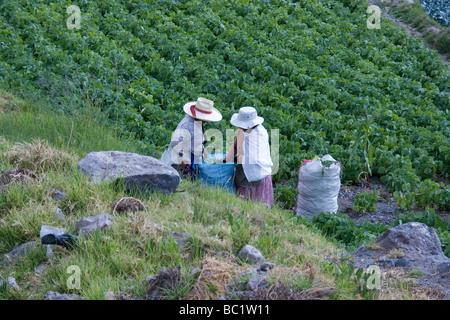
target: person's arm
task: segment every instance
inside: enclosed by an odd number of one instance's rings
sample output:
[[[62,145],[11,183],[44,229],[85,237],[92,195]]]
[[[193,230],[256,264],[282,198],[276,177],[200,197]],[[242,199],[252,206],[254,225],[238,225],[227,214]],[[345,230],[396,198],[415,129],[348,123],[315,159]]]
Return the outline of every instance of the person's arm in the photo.
[[[223,160],[224,163],[229,162],[232,160],[234,161],[234,158],[237,152],[237,138],[235,138],[231,147],[227,154],[225,156]]]

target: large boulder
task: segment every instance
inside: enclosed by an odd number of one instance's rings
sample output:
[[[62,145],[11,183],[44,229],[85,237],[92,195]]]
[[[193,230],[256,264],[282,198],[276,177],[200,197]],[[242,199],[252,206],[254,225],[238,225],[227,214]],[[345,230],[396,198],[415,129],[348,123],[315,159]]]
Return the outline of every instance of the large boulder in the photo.
[[[426,254],[430,254],[433,252],[442,252],[440,240],[435,229],[432,228],[423,223],[415,222],[411,222],[402,224],[388,230],[376,239],[377,244],[383,249],[388,250],[400,249],[406,252],[417,254],[419,253]]]
[[[151,189],[167,193],[173,193],[177,188],[181,180],[178,173],[175,169],[164,164],[159,160],[149,156],[143,156],[138,154],[116,151],[103,151],[99,152],[91,152],[78,163],[78,170],[89,176],[96,184],[106,180],[114,181],[122,177],[128,189],[134,187],[142,190]]]
[[[372,265],[376,265],[383,270],[396,267],[405,269],[407,271],[418,269],[422,271],[424,275],[416,279],[420,284],[425,286],[430,289],[438,290],[448,299],[450,299],[450,259],[446,256],[442,250],[441,243],[437,234],[436,230],[422,223],[416,222],[409,222],[387,230],[385,233],[376,238],[376,246],[367,247],[364,245],[360,246],[352,255],[354,265],[359,268],[366,268]],[[401,253],[401,256],[395,257],[390,253]]]

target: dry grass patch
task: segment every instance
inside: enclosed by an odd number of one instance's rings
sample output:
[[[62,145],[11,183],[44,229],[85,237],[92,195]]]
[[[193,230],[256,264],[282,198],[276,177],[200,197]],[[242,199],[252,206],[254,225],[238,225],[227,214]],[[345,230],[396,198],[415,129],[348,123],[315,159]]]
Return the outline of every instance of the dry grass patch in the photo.
[[[209,299],[216,300],[221,296],[225,295],[227,285],[231,283],[237,274],[243,272],[244,268],[232,265],[230,262],[222,262],[217,260],[213,257],[207,257],[202,262],[201,267],[202,269],[199,277],[193,288],[185,299],[188,300],[205,300]]]
[[[7,153],[10,163],[20,168],[26,168],[36,173],[38,173],[49,169],[56,170],[64,168],[73,158],[69,153],[51,147],[47,141],[39,139],[35,139],[30,143],[15,143]]]
[[[113,213],[115,212],[120,213],[135,212],[144,210],[145,208],[144,204],[138,199],[131,197],[124,197],[119,200],[119,201],[111,203],[111,208]]]

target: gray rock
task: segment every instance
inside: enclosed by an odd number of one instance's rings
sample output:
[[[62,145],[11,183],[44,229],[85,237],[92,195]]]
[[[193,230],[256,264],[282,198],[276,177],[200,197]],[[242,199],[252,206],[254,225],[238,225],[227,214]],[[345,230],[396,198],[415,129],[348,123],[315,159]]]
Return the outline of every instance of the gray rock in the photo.
[[[100,152],[91,152],[78,163],[78,170],[91,178],[96,184],[106,180],[110,182],[122,177],[128,190],[133,187],[143,190],[151,189],[167,193],[173,193],[177,188],[181,180],[177,171],[173,168],[165,165],[159,160],[152,157],[131,153],[116,151],[104,151]]]
[[[445,275],[450,276],[450,262],[446,263],[440,263],[442,264],[438,265],[437,270],[439,273],[440,274],[447,274]]]
[[[46,248],[46,255],[47,259],[51,259],[53,256],[53,245],[47,245]]]
[[[194,276],[202,271],[201,270],[201,269],[196,267],[192,269],[190,275],[190,276]]]
[[[65,219],[65,215],[64,214],[60,208],[56,208],[56,216],[59,220],[63,220]]]
[[[408,265],[408,261],[405,259],[399,259],[395,261],[395,266],[402,267],[404,267]]]
[[[382,256],[382,257],[377,260],[376,259],[377,264],[387,268],[391,268],[395,267],[395,259],[390,259],[385,256]]]
[[[93,232],[100,230],[105,230],[110,227],[113,221],[113,217],[107,213],[101,213],[101,214],[84,218],[77,220],[77,228],[80,235],[87,235]]]
[[[15,263],[19,258],[23,256],[28,252],[29,252],[35,248],[37,244],[37,242],[34,241],[25,243],[14,249],[12,251],[5,255],[4,262],[6,265],[10,265]]]
[[[52,194],[52,198],[57,202],[65,199],[66,197],[65,193],[64,193],[60,191],[57,191]]]
[[[245,245],[240,251],[238,255],[238,256],[242,261],[247,262],[251,264],[255,264],[259,262],[263,262],[266,260],[265,259],[259,250],[258,250],[254,247],[250,245]]]
[[[35,273],[38,275],[42,274],[44,272],[48,269],[49,265],[46,263],[42,263],[42,264],[35,268]]]
[[[263,271],[267,271],[273,269],[276,265],[274,263],[266,262],[262,264],[261,264],[259,268],[259,270]]]
[[[267,288],[268,286],[267,280],[262,277],[257,276],[252,278],[247,282],[246,286],[246,290],[251,291],[257,290],[258,289]]]
[[[74,294],[61,294],[56,292],[50,291],[45,295],[44,301],[45,300],[84,300],[84,298]]]
[[[423,223],[415,222],[409,222],[387,230],[383,235],[379,236],[376,240],[380,247],[386,250],[402,249],[406,253],[410,253],[417,254],[418,252],[424,254],[429,254],[434,250],[443,254],[441,247],[441,243],[435,229],[432,228]]]
[[[15,278],[10,276],[8,277],[7,277],[6,281],[0,280],[0,287],[6,284],[18,290],[20,289],[17,283]]]
[[[238,299],[243,300],[249,300],[255,294],[254,291],[238,291],[234,293]]]
[[[189,235],[183,232],[170,232],[166,238],[166,240],[171,237],[174,239],[178,246],[178,248],[182,248],[186,246],[189,238]]]
[[[40,234],[40,238],[44,237],[45,235],[50,234],[60,235],[65,234],[65,229],[61,228],[54,227],[52,226],[42,225],[41,227]]]

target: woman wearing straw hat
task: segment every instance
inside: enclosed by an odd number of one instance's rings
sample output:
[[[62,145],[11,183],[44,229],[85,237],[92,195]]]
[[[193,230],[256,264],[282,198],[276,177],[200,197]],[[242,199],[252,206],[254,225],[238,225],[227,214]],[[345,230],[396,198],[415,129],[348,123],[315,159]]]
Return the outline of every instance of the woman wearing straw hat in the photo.
[[[270,207],[273,203],[273,189],[271,177],[273,163],[271,159],[269,141],[267,130],[263,127],[264,118],[258,116],[254,107],[241,107],[238,114],[234,114],[231,119],[231,124],[239,128],[237,135],[231,148],[224,159],[224,162],[229,162],[234,160],[237,164],[236,167],[235,178],[236,192],[242,197],[263,202]]]
[[[186,114],[181,121],[172,135],[171,142],[168,149],[163,155],[161,159],[164,163],[170,165],[179,170],[181,176],[195,179],[196,175],[193,165],[201,163],[201,158],[203,153],[207,157],[206,151],[204,149],[204,143],[207,141],[204,133],[204,124],[207,122],[216,122],[222,119],[221,113],[213,106],[214,102],[204,98],[199,97],[197,101],[185,103],[183,109]]]

